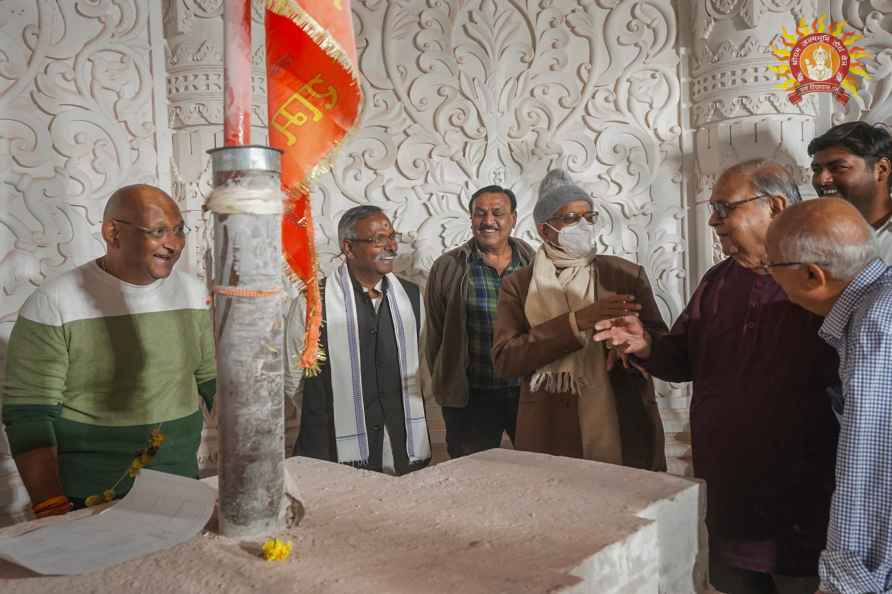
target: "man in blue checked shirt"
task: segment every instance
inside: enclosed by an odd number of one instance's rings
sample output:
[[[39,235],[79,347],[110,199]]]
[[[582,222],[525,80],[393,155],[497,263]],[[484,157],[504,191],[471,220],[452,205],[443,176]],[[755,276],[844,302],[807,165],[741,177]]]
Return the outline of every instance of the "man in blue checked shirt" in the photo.
[[[820,592],[846,594],[892,593],[892,362],[892,269],[879,260],[876,234],[854,206],[837,197],[804,202],[786,209],[768,229],[768,270],[794,303],[825,318],[818,334],[839,352],[842,395],[833,405],[840,423],[836,478],[826,545],[819,562]]]

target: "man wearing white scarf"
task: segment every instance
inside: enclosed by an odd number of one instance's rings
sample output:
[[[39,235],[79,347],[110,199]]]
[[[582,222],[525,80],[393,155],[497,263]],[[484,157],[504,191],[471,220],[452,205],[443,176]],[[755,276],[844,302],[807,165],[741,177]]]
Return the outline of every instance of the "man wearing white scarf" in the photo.
[[[516,445],[517,449],[582,458],[654,470],[665,470],[663,432],[650,378],[617,364],[608,370],[608,355],[604,346],[592,340],[594,324],[600,320],[635,312],[649,330],[658,334],[667,332],[643,268],[622,258],[594,254],[597,214],[592,198],[561,170],[553,170],[542,180],[533,216],[543,243],[530,266],[511,274],[502,284],[495,325],[492,355],[495,370],[504,377],[523,377],[517,422]]]
[[[304,342],[306,307],[304,298],[295,298],[286,321],[286,394],[293,399],[299,414],[300,426],[294,454],[349,464],[366,469],[400,475],[420,469],[428,463],[431,454],[423,401],[418,380],[420,330],[424,323],[424,311],[418,286],[395,276],[392,271],[400,237],[379,207],[359,206],[348,210],[339,221],[338,233],[345,262],[321,283],[324,308],[321,345],[326,357],[316,374],[305,373],[298,365]]]

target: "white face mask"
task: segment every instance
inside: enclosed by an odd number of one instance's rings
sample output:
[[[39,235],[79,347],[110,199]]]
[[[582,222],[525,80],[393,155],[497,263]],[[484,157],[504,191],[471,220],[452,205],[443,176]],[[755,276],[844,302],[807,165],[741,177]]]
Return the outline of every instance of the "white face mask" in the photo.
[[[558,243],[560,247],[566,254],[572,258],[582,258],[590,255],[594,249],[596,228],[594,224],[589,222],[584,219],[580,219],[577,223],[565,227],[559,230],[551,228],[558,232]]]

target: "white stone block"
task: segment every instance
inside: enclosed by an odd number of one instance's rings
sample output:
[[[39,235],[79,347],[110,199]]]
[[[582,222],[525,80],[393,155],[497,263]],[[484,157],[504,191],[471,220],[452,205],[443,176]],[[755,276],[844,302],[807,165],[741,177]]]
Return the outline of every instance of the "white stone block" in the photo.
[[[270,564],[257,558],[257,542],[232,540],[210,534],[197,537],[192,542],[90,575],[63,578],[29,577],[19,568],[0,561],[0,577],[6,594],[84,594],[97,591],[126,591],[131,593],[288,592],[338,593],[347,592],[474,594],[509,593],[636,594],[698,594],[706,592],[700,484],[681,477],[580,460],[499,449],[444,463],[398,478],[315,460],[292,457],[286,464],[299,485],[308,514],[299,527],[281,535],[294,542],[295,559]],[[0,530],[0,538],[40,526],[31,522]],[[86,511],[47,521],[73,521]]]

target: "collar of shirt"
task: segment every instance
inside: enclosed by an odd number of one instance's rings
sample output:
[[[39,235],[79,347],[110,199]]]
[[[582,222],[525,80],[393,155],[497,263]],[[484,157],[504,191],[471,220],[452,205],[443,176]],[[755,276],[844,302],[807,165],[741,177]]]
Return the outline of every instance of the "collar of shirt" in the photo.
[[[482,254],[477,245],[476,241],[473,241],[471,247],[468,257],[469,264],[477,264],[488,265],[484,262]],[[512,258],[509,264],[506,268],[506,272],[510,269],[517,267],[521,264],[518,250],[513,246],[511,238],[509,238],[508,245],[512,252]]]
[[[468,257],[468,262],[475,263],[482,262],[482,254],[479,249],[476,241],[472,241],[471,248]]]
[[[862,297],[887,268],[886,264],[879,258],[874,260],[857,275],[842,292],[823,322],[819,331],[820,335],[829,341],[837,342],[841,340],[846,327],[855,309],[858,305]]]
[[[386,276],[384,276],[375,284],[374,289],[382,294],[387,291],[388,285],[388,280]],[[356,280],[351,273],[350,278],[352,283],[355,291],[361,291],[366,294],[368,294],[369,290]]]
[[[382,279],[378,281],[379,282],[374,285],[373,289],[379,293],[383,293],[384,278],[382,276]],[[369,293],[371,289],[365,288],[367,287],[362,287],[364,292]]]
[[[892,216],[890,216],[885,223],[875,230],[877,235],[892,234]]]

